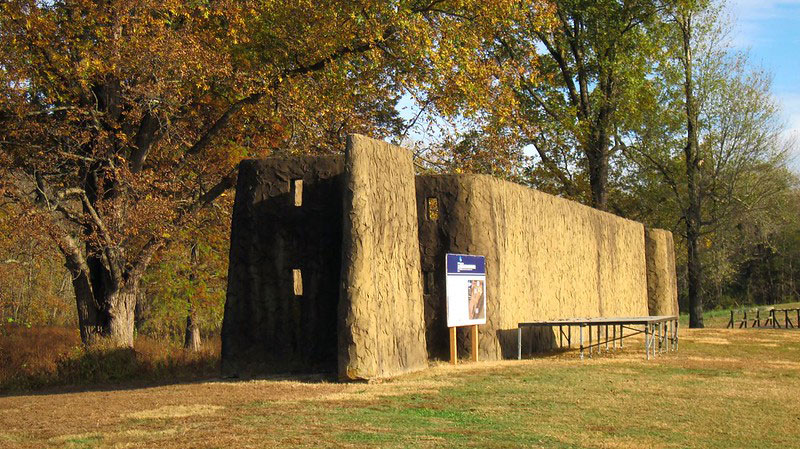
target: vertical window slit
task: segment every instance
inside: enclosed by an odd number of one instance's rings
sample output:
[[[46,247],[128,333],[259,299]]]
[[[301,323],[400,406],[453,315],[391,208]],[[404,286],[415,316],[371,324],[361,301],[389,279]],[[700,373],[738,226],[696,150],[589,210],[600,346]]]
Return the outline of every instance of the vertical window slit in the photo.
[[[302,206],[303,198],[303,179],[293,179],[290,183],[291,198],[292,196],[294,206],[298,207]]]
[[[426,271],[424,274],[424,281],[423,285],[424,289],[424,294],[431,294],[434,288],[434,273],[430,271]]]
[[[300,269],[293,269],[293,292],[295,296],[303,296],[303,287],[302,274]]]
[[[427,214],[428,220],[434,221],[439,219],[439,207],[438,198],[434,197],[427,197]]]

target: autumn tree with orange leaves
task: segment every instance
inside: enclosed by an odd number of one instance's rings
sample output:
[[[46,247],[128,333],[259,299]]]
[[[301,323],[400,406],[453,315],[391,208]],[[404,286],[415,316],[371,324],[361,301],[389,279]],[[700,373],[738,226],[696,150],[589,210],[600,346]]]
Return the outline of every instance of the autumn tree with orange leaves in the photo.
[[[440,109],[453,111],[482,101],[505,69],[480,49],[512,22],[520,1],[436,0],[329,2],[300,1],[103,1],[73,0],[46,2],[13,0],[0,3],[0,174],[0,194],[44,230],[55,243],[72,278],[82,339],[87,345],[102,340],[121,346],[133,345],[134,308],[148,264],[183,230],[197,225],[198,213],[232,188],[237,162],[246,157],[341,151],[346,133],[358,132],[380,137],[399,134],[403,125],[394,106],[402,93],[430,89]]]

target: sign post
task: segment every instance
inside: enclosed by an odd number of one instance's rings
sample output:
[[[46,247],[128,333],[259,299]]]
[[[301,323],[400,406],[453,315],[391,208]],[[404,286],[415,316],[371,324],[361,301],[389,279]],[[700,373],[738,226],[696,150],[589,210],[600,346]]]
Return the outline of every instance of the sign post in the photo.
[[[457,364],[456,327],[471,327],[471,357],[473,361],[478,361],[478,324],[486,324],[486,272],[484,256],[457,254],[446,254],[446,290],[447,322],[450,338],[450,364]]]

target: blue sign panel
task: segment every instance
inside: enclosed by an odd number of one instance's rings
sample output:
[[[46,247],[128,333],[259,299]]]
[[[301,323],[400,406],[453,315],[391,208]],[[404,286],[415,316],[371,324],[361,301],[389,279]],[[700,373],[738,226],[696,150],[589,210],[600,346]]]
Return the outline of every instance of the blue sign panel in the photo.
[[[447,275],[461,274],[468,275],[486,275],[485,262],[485,257],[483,256],[456,254],[446,254],[446,269]]]

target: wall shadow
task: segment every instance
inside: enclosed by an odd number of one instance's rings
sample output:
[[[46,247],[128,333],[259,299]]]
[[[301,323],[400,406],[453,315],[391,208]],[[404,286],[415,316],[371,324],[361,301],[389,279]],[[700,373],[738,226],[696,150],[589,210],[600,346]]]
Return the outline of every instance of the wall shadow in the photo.
[[[524,327],[522,330],[522,357],[527,358],[551,354],[558,350],[558,346],[557,330],[547,327]],[[516,359],[518,355],[518,331],[515,327],[514,329],[501,329],[496,331],[496,335],[500,346],[503,359]]]

